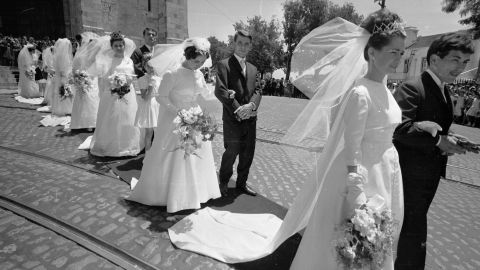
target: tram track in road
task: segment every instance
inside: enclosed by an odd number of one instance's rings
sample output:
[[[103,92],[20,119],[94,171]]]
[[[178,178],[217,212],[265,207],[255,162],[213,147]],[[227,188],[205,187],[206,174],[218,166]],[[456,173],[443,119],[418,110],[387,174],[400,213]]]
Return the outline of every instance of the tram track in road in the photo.
[[[149,263],[139,259],[116,247],[94,236],[72,226],[58,219],[54,218],[26,205],[0,195],[0,207],[26,219],[29,221],[57,234],[67,239],[88,250],[98,256],[124,269],[137,269],[156,270],[157,268]]]
[[[122,268],[127,269],[142,269],[151,270],[160,269],[153,265],[132,255],[125,251],[99,238],[92,234],[86,232],[59,219],[41,212],[33,207],[0,194],[0,207],[26,219],[48,230],[52,231],[65,238],[72,241],[90,251],[100,257],[105,259]],[[61,160],[21,150],[3,146],[0,146],[0,150],[9,151],[18,154],[36,158],[81,170],[87,172],[118,180],[118,178],[100,171],[89,169]]]

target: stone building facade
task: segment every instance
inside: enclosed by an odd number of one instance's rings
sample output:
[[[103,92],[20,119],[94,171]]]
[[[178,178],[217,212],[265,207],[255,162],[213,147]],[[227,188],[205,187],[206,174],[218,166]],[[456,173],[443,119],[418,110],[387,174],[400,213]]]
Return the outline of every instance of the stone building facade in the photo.
[[[159,35],[158,40],[159,43],[177,43],[182,41],[188,37],[187,21],[187,0],[62,0],[63,2],[66,31],[66,36],[71,36],[84,31],[91,31],[101,34],[119,30],[124,34],[134,40],[138,45],[143,39],[142,32],[145,27],[150,27],[158,30]]]
[[[31,36],[37,38],[48,36],[52,39],[56,39],[60,37],[72,37],[79,33],[86,31],[91,31],[101,34],[109,33],[118,30],[134,40],[138,44],[143,41],[142,32],[145,27],[157,29],[159,34],[158,43],[178,43],[188,37],[187,21],[187,0],[17,0],[15,1],[7,1],[0,10],[0,33],[16,36]]]

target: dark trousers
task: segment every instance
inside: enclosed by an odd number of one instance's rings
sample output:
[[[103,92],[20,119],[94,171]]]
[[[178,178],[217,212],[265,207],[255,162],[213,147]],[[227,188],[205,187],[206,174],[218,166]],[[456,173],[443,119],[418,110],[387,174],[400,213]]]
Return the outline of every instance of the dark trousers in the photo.
[[[421,162],[415,164],[418,160],[410,154],[404,158],[400,157],[400,164],[402,169],[402,173],[404,194],[404,218],[399,240],[398,244],[397,257],[395,263],[395,270],[423,270],[425,267],[427,234],[427,214],[436,192],[440,179],[443,174],[442,164],[446,162],[446,157],[437,155],[428,159],[431,163],[437,165],[437,170],[432,170],[431,166],[426,166]]]
[[[237,168],[237,173],[238,175],[236,183],[237,186],[245,186],[248,178],[249,170],[253,161],[256,141],[256,120],[247,120],[242,122],[224,121],[223,123],[224,143],[225,151],[223,154],[219,174],[220,183],[227,184],[233,174],[233,166],[237,157],[239,157],[239,162]]]

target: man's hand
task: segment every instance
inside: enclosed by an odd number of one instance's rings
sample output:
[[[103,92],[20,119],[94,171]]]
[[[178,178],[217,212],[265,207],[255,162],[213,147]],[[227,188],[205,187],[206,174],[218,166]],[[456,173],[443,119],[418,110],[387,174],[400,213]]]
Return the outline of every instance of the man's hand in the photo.
[[[441,126],[434,122],[428,121],[423,121],[419,122],[415,122],[414,125],[418,128],[426,132],[430,133],[432,137],[435,137],[438,132],[443,130],[442,129]]]
[[[454,136],[448,135],[441,135],[440,137],[440,141],[438,146],[442,151],[448,155],[457,154],[465,154],[466,150],[462,147],[458,145],[457,144],[457,140]]]
[[[478,154],[480,150],[480,144],[478,144],[469,140],[468,138],[461,135],[452,133],[453,134],[448,134],[456,139],[456,144],[460,146],[466,150],[467,151],[472,152]]]
[[[250,116],[253,110],[254,106],[252,103],[247,104],[243,105],[238,108],[237,109],[234,113],[235,114],[243,120],[246,119],[250,118]]]
[[[228,98],[230,99],[234,99],[235,97],[236,92],[233,90],[229,89],[227,90],[228,94]]]

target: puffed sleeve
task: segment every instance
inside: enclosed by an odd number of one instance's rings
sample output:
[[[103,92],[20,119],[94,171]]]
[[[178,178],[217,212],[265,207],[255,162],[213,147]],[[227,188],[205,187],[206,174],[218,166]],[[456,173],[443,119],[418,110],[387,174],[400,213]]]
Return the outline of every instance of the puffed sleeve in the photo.
[[[368,113],[368,93],[365,88],[359,87],[352,90],[353,91],[348,99],[344,115],[345,132],[344,133],[345,149],[347,166],[352,166],[361,165],[362,157],[361,143],[363,139]]]
[[[169,109],[174,111],[178,110],[177,109],[172,103],[169,97],[169,92],[173,89],[175,82],[173,74],[169,71],[162,76],[162,79],[160,85],[158,89],[158,93],[156,97],[157,102]]]

